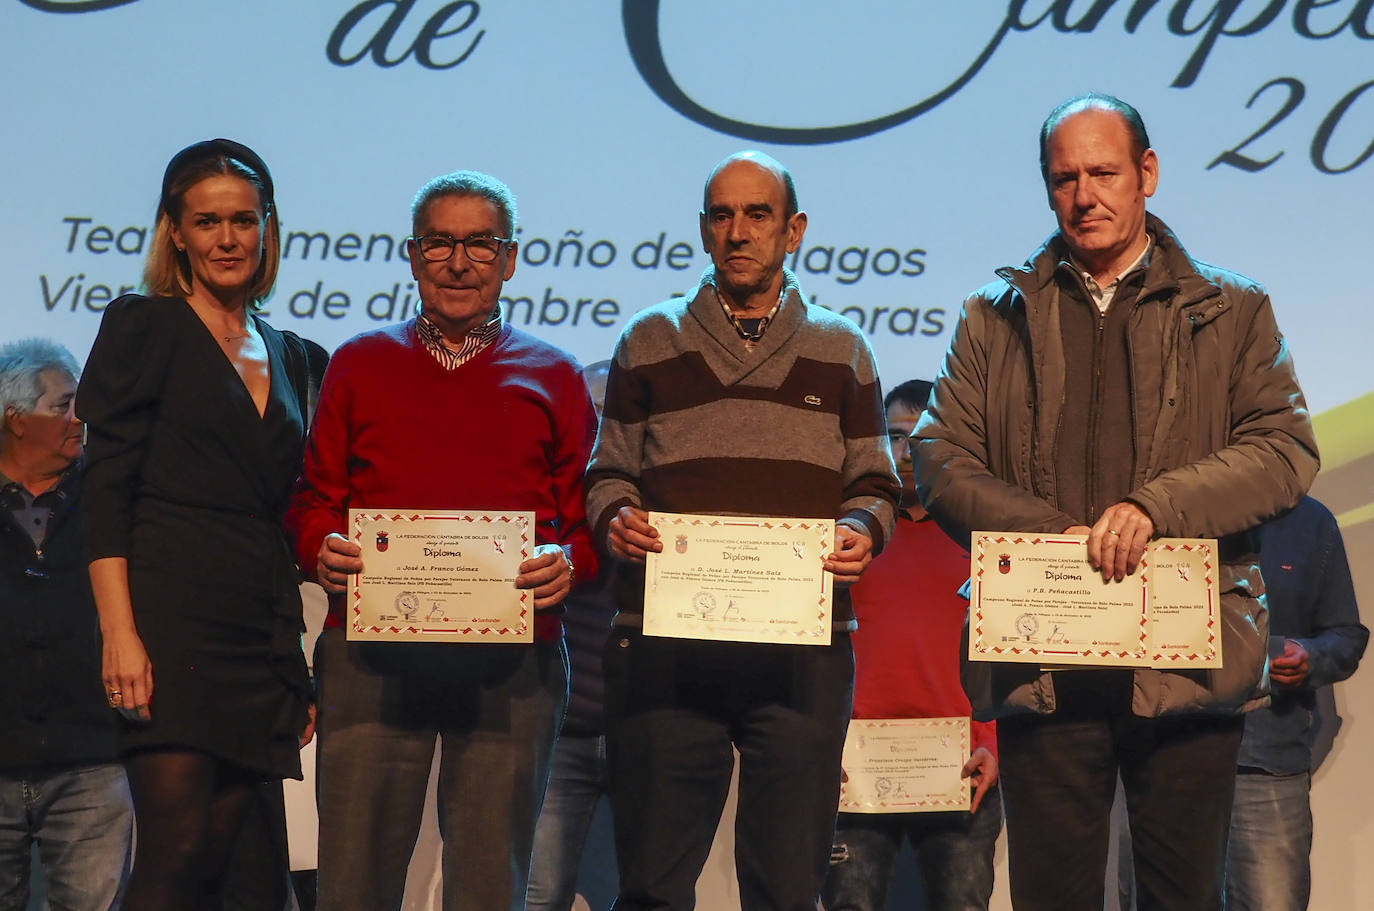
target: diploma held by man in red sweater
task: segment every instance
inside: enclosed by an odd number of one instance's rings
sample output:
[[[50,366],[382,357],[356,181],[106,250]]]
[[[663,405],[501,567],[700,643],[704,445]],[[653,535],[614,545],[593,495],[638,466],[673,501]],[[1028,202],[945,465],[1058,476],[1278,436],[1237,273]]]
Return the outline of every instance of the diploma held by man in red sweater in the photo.
[[[331,595],[330,613],[316,649],[319,716],[318,797],[320,820],[319,909],[400,908],[437,739],[440,743],[438,815],[445,841],[442,870],[446,907],[506,908],[524,903],[533,838],[553,743],[567,699],[567,658],[562,639],[562,603],[575,579],[592,579],[597,571],[584,513],[582,480],[595,430],[595,415],[580,367],[570,355],[505,323],[497,301],[517,265],[515,200],[507,186],[484,173],[461,171],[429,180],[415,197],[406,251],[422,305],[415,319],[359,335],[338,348],[326,374],[290,519],[299,560]],[[501,597],[523,602],[532,616],[532,638],[493,635],[478,642],[445,642],[418,633],[406,641],[355,641],[345,637],[345,590],[358,573],[383,569],[377,537],[349,540],[348,510],[438,515],[447,511],[533,516],[517,537],[486,536],[480,546],[527,550]],[[417,592],[412,604],[393,594],[391,612],[419,630],[435,606]],[[466,604],[475,621],[497,617],[497,605]]]

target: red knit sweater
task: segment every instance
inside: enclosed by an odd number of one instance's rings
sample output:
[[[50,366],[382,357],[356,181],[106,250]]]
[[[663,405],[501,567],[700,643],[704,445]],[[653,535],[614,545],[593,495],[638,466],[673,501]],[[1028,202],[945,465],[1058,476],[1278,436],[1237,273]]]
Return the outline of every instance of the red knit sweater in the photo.
[[[894,536],[850,591],[859,629],[852,636],[856,670],[853,718],[922,718],[968,716],[972,710],[959,680],[961,630],[968,603],[956,593],[969,576],[970,554],[947,537],[932,520],[913,521],[899,515]],[[985,747],[996,756],[995,723],[972,722],[971,748]]]
[[[443,369],[419,341],[413,321],[358,335],[341,346],[330,360],[306,450],[303,473],[288,518],[301,566],[312,573],[322,539],[331,532],[346,533],[347,509],[369,507],[480,510],[530,510],[536,514],[536,543],[557,543],[568,549],[578,581],[595,577],[596,561],[586,525],[582,482],[595,432],[595,415],[579,365],[567,353],[506,324],[491,345],[453,371]],[[561,636],[561,608],[536,615],[534,635],[541,642]],[[343,597],[332,598],[326,627],[343,625]]]

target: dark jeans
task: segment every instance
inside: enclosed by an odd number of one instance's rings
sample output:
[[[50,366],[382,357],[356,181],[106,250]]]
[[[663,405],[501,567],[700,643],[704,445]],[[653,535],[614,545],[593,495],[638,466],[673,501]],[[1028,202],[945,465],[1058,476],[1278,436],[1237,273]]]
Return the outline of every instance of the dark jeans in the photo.
[[[687,911],[695,906],[695,884],[709,852],[731,781],[734,745],[740,752],[740,778],[735,837],[735,855],[742,911],[815,911],[830,852],[839,791],[840,760],[852,698],[853,658],[848,635],[836,634],[830,646],[715,643],[647,637],[636,631],[617,630],[605,651],[608,750],[616,847],[622,883],[615,911]]]
[[[567,658],[562,642],[527,644],[408,644],[383,647],[346,642],[343,629],[326,629],[317,642],[315,666],[319,688],[318,714],[319,906],[320,911],[399,911],[407,870],[419,830],[436,740],[441,744],[437,804],[442,847],[443,907],[447,911],[523,911],[534,829],[547,777],[549,758],[567,698]]]
[[[930,911],[986,911],[993,891],[995,846],[1003,824],[1000,790],[995,786],[987,792],[977,813],[957,812],[881,814],[840,814],[824,894],[825,911],[885,911],[894,864],[904,838],[910,838],[925,888],[925,906]]]
[[[1118,770],[1124,787],[1133,844],[1138,906],[1141,910],[1205,911],[1221,908],[1226,847],[1243,717],[1236,715],[1184,714],[1148,719],[1130,714],[1131,676],[1130,671],[1070,671],[1054,675],[1059,710],[1049,716],[1013,716],[998,721],[999,758],[1007,827],[1011,897],[1018,911],[1099,911],[1103,906],[1110,815]]]

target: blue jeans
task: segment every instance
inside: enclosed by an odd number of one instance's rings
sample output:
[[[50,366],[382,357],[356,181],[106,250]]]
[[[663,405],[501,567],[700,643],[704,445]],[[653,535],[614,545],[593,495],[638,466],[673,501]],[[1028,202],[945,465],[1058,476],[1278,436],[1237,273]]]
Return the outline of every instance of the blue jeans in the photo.
[[[13,772],[0,773],[0,911],[25,911],[29,899],[30,847],[37,844],[50,911],[104,911],[118,907],[129,869],[133,815],[128,786],[120,764],[101,764],[46,772],[35,770],[28,774]]]
[[[605,736],[576,737],[563,734],[556,743],[542,809],[536,829],[526,911],[569,911],[575,898],[579,863],[599,800],[608,792]],[[613,865],[609,872],[611,891],[615,889],[615,870]]]
[[[987,792],[977,813],[955,812],[892,814],[839,814],[829,873],[823,894],[825,911],[885,911],[893,867],[904,837],[910,838],[925,887],[925,907],[933,911],[987,911],[993,887],[995,845],[1002,827],[1001,791],[995,786]]]
[[[1225,908],[1229,911],[1306,911],[1311,884],[1309,861],[1312,840],[1313,824],[1309,801],[1310,774],[1272,775],[1256,770],[1245,770],[1237,775],[1227,859]]]
[[[527,644],[404,644],[347,642],[343,628],[326,629],[317,641],[315,667],[319,686],[317,776],[319,839],[319,911],[400,911],[407,871],[419,831],[436,741],[440,744],[437,808],[442,847],[443,911],[523,911],[535,825],[547,779],[549,759],[567,699],[568,662],[562,641]]]

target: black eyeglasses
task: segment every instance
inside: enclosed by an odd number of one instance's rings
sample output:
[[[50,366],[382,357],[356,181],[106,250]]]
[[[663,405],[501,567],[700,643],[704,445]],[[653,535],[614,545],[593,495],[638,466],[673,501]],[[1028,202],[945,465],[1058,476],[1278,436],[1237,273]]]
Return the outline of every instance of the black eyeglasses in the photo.
[[[495,260],[503,247],[511,243],[513,239],[484,235],[475,235],[460,239],[440,234],[407,237],[406,239],[417,247],[423,259],[430,262],[444,262],[451,258],[456,247],[461,245],[470,261],[481,263],[491,262]]]

